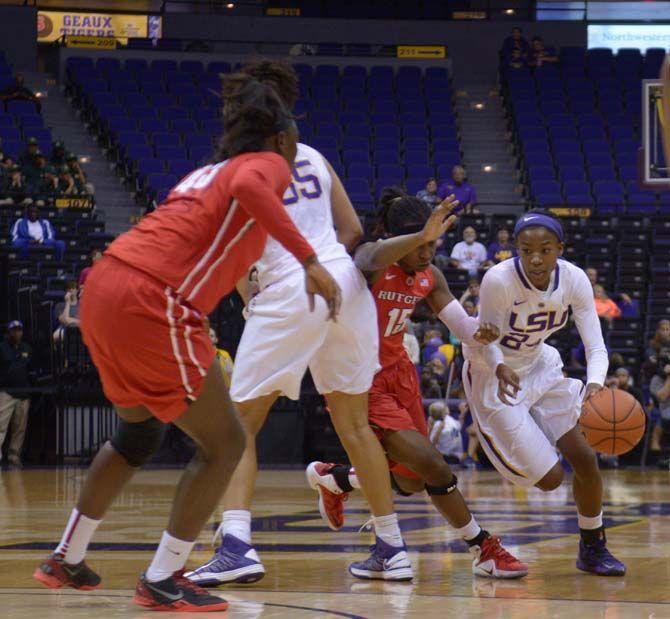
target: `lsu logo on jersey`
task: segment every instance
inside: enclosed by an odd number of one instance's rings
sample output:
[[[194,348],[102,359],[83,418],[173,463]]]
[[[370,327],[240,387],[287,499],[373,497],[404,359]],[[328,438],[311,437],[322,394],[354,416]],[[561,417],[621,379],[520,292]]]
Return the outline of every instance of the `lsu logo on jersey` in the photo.
[[[562,328],[567,322],[569,313],[566,309],[558,319],[558,313],[554,310],[532,313],[527,317],[525,327],[519,324],[519,316],[516,312],[511,312],[509,322],[509,327],[512,333],[507,333],[500,341],[501,345],[513,350],[519,351],[522,347],[531,348],[535,347],[542,343],[551,332]],[[530,340],[532,334],[537,334],[539,337],[531,343]],[[540,337],[539,334],[546,334]]]

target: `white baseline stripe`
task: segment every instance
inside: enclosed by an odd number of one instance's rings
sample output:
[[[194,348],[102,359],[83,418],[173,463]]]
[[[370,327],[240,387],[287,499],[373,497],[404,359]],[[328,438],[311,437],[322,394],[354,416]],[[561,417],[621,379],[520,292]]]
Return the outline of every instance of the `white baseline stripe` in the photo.
[[[200,281],[193,288],[187,298],[188,301],[192,300],[207,281],[213,272],[224,259],[229,255],[230,251],[241,239],[244,235],[251,227],[255,223],[255,219],[249,219],[239,231],[237,235],[232,239],[224,249],[222,253],[217,260],[212,263]]]
[[[211,258],[221,240],[225,234],[236,211],[238,206],[238,201],[234,198],[230,205],[229,210],[212,244],[207,251],[186,278],[177,291],[180,295],[183,293],[197,273],[203,268]]]
[[[174,304],[174,299],[172,296],[172,290],[168,287],[164,290],[167,300],[167,307],[166,314],[170,328],[170,337],[174,356],[178,364],[179,369],[182,382],[186,392],[190,395],[194,392],[189,383],[185,365],[179,349],[179,343],[177,337],[177,329],[173,314]]]

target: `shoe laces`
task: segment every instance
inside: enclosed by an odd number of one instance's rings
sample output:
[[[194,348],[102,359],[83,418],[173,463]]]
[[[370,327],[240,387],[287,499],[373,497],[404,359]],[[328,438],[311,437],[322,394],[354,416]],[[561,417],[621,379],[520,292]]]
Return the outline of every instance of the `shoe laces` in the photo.
[[[614,558],[607,548],[605,539],[601,538],[592,542],[583,544],[584,549],[587,554],[593,558],[604,559]]]
[[[358,532],[359,533],[363,532],[364,530],[369,531],[373,528],[374,519],[375,518],[371,516],[359,529]]]
[[[495,557],[508,561],[517,561],[516,557],[514,557],[503,545],[502,547],[501,539],[497,537],[488,538],[487,550],[487,554],[490,554]]]
[[[179,571],[174,573],[173,576],[178,587],[189,590],[197,594],[202,595],[208,595],[208,593],[205,589],[201,587],[184,576],[186,570],[183,569]]]

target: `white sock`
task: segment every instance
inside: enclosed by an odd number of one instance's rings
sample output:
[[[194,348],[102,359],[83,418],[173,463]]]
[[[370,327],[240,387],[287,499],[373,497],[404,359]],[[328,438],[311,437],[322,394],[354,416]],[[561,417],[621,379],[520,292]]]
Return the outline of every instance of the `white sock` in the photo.
[[[222,521],[223,527],[223,535],[230,534],[248,544],[251,544],[251,513],[247,510],[227,510],[223,512]]]
[[[357,489],[361,489],[360,483],[357,476],[354,468],[352,467],[349,472],[348,477],[349,482],[353,488]]]
[[[378,537],[390,545],[396,547],[402,547],[404,543],[399,526],[397,514],[393,513],[388,515],[375,517],[372,518],[376,536]]]
[[[84,558],[91,540],[101,520],[94,520],[82,514],[75,507],[72,511],[60,542],[55,551],[56,554],[63,555],[66,563],[73,565],[80,563]]]
[[[456,533],[460,536],[466,541],[474,539],[480,533],[481,529],[480,525],[477,523],[476,519],[472,515],[470,522],[463,527],[455,529]]]
[[[588,530],[592,530],[600,528],[603,526],[603,512],[601,511],[597,516],[593,517],[584,516],[578,513],[578,525],[580,529]]]
[[[147,570],[145,576],[149,582],[158,582],[166,579],[173,575],[176,571],[183,569],[190,553],[196,541],[186,541],[175,538],[166,531],[164,531],[159,545],[151,564]]]

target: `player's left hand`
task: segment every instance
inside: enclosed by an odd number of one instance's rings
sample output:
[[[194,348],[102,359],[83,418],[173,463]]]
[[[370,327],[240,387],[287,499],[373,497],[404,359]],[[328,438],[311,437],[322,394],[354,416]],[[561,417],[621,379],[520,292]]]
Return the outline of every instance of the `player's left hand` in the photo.
[[[490,323],[482,323],[478,329],[473,336],[474,340],[483,345],[487,345],[497,340],[500,336],[500,332],[498,328],[494,325]]]
[[[603,386],[596,383],[589,383],[586,387],[585,394],[583,400],[584,403],[596,393],[606,388]]]

